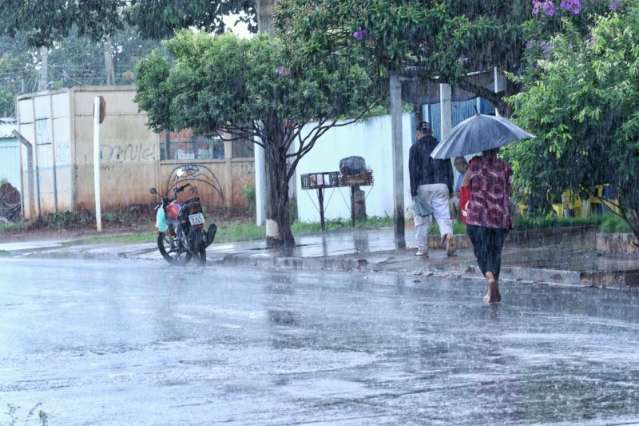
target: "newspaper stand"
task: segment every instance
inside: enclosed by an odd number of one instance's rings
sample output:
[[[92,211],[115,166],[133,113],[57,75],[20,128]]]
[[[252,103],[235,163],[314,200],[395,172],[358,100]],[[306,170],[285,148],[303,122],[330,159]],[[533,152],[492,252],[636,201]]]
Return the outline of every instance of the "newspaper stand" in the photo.
[[[324,190],[329,188],[350,187],[351,199],[351,218],[353,228],[356,220],[355,209],[355,197],[360,186],[371,186],[373,183],[373,172],[369,170],[358,175],[343,175],[339,172],[321,172],[305,174],[301,175],[301,185],[303,190],[317,190],[321,228],[324,233],[326,229],[325,224]]]

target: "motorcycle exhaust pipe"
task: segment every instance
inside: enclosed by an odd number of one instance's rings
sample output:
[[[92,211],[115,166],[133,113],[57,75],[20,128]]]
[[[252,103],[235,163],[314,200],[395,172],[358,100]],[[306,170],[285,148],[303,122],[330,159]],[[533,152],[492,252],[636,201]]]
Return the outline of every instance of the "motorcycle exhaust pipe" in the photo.
[[[206,247],[207,247],[213,243],[216,235],[217,230],[217,226],[214,224],[210,224],[206,233]]]

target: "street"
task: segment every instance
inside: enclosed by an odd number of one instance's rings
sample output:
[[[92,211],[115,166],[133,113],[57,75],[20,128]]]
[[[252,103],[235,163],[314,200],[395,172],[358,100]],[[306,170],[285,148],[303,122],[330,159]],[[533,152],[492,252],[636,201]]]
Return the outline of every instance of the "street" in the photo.
[[[256,272],[250,269],[176,268],[158,262],[1,259],[0,282],[0,425],[13,424],[7,407],[15,406],[14,423],[22,425],[30,409],[40,402],[50,425],[152,425],[415,424],[633,424],[639,420],[639,295],[630,291],[580,289],[503,283],[503,304],[490,307],[481,304],[484,287],[480,281],[448,281],[441,278],[371,274]],[[35,416],[28,424],[40,424]]]

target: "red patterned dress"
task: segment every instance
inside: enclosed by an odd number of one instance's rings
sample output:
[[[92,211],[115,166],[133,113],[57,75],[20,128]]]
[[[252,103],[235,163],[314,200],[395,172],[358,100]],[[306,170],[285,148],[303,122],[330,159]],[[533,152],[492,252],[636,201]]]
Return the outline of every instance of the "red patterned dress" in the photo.
[[[512,175],[512,169],[506,162],[496,157],[483,156],[473,158],[469,165],[467,180],[470,185],[471,192],[466,223],[471,225],[490,228],[507,229],[512,229],[512,217],[510,209],[509,189],[511,185]]]

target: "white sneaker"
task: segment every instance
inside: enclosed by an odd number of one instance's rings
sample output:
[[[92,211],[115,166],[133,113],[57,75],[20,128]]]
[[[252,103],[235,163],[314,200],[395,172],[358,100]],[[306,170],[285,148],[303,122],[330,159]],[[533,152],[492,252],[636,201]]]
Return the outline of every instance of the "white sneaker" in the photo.
[[[418,249],[415,255],[424,257],[423,256],[427,257],[428,256],[428,252],[427,251],[422,249]]]

